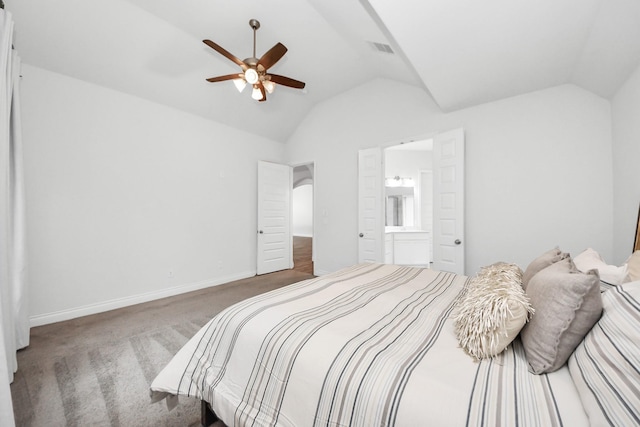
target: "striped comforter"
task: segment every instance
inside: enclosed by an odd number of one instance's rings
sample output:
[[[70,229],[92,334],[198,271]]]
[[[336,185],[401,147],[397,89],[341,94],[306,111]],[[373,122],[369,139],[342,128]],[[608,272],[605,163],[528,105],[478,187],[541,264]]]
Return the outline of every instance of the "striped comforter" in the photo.
[[[529,374],[521,345],[517,340],[498,357],[476,363],[459,348],[450,318],[457,298],[467,283],[467,277],[426,269],[376,264],[361,264],[321,277],[305,281],[246,300],[223,311],[200,330],[156,378],[151,387],[154,401],[177,394],[205,399],[228,426],[420,426],[424,425],[441,426],[580,426],[588,423],[567,367],[548,375]]]

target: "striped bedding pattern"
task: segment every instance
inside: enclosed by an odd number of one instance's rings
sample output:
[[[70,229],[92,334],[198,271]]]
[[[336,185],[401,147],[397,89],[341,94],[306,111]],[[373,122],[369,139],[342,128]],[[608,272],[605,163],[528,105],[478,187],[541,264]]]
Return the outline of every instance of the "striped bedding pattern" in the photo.
[[[448,426],[579,426],[588,424],[578,396],[566,367],[549,375],[530,375],[521,345],[517,341],[498,357],[476,363],[459,348],[450,318],[457,299],[468,282],[467,277],[426,269],[377,264],[360,264],[317,278],[295,284],[242,302],[222,312],[201,329],[156,378],[151,387],[153,400],[180,395],[201,398],[207,401],[227,426],[414,426],[425,425]]]
[[[640,426],[640,282],[632,282],[616,286],[603,293],[603,316],[588,334],[569,359],[569,369],[593,426]]]
[[[483,425],[487,426],[510,425],[516,426],[543,425],[551,427],[563,425],[563,420],[554,396],[554,391],[546,375],[533,375],[528,372],[528,368],[523,347],[519,339],[512,344],[512,349],[501,353],[492,359],[485,359],[479,364],[470,400],[469,415],[466,425]]]

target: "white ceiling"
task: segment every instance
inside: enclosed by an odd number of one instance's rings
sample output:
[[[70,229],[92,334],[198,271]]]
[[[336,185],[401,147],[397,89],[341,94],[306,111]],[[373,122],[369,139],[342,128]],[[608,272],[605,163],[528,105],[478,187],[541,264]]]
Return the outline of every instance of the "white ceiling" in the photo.
[[[566,83],[573,83],[609,99],[640,62],[640,0],[427,0],[276,0],[186,0],[170,2],[166,0],[5,0],[6,9],[13,13],[16,30],[15,45],[25,63],[180,109],[284,143],[312,107],[324,100],[376,78],[393,79],[427,91],[445,112]],[[269,70],[307,83],[303,91],[280,86],[262,104],[251,99],[248,89],[240,95],[231,82],[207,83],[206,78],[235,72],[240,68],[202,43],[202,39],[211,39],[241,59],[252,55],[253,34],[248,22],[252,17],[262,22],[257,34],[257,57],[280,41],[289,48],[287,55]],[[395,53],[382,53],[371,47],[371,42],[389,44]]]

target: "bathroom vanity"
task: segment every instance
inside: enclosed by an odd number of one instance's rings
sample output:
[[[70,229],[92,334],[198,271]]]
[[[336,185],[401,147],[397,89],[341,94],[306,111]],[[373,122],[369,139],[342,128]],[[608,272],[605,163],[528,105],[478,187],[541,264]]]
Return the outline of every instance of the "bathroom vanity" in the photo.
[[[431,261],[430,246],[430,233],[422,230],[408,229],[401,227],[386,227],[385,232],[385,263],[392,264],[419,266],[428,267]]]

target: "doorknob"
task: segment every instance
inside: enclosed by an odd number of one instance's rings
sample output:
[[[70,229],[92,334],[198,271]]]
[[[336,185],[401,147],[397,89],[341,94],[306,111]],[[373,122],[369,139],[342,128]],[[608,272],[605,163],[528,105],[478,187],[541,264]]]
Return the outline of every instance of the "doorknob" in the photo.
[[[359,233],[359,237],[362,237],[360,238],[364,237],[364,234],[363,233]]]
[[[453,242],[457,245],[460,245],[461,243],[462,242],[458,239],[457,239]]]
[[[258,232],[259,234],[263,234],[263,230],[259,230]]]

